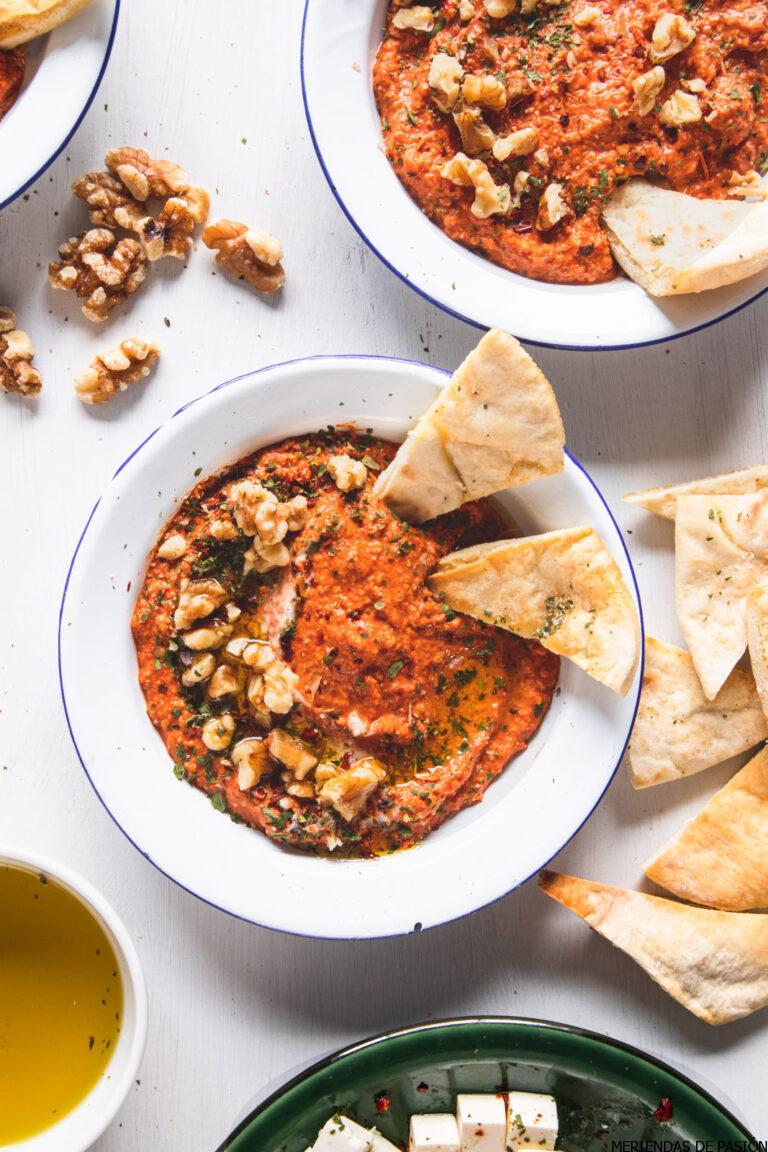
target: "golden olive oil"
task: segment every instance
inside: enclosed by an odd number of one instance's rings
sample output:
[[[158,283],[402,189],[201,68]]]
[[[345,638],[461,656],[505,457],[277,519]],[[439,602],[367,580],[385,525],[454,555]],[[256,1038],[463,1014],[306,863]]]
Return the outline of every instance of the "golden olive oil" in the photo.
[[[107,1067],[120,1032],[123,1003],[122,983],[114,950],[101,925],[74,895],[44,874],[0,862],[0,1148],[35,1135],[60,1120],[87,1096]]]

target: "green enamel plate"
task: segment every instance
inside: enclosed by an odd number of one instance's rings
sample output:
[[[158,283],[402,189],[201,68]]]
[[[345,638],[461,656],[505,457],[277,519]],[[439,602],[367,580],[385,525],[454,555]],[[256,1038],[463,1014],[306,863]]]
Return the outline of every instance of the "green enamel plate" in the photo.
[[[756,1140],[734,1116],[687,1077],[641,1051],[597,1034],[548,1022],[518,1018],[484,1017],[429,1023],[375,1037],[338,1052],[306,1070],[258,1106],[223,1144],[218,1152],[305,1152],[329,1116],[341,1110],[364,1125],[375,1126],[398,1146],[405,1147],[410,1114],[453,1110],[457,1092],[492,1092],[516,1089],[550,1093],[556,1097],[560,1119],[558,1146],[564,1152],[632,1152],[630,1142],[671,1141],[670,1152],[694,1151],[696,1141],[746,1143]],[[671,1101],[672,1115],[666,1122],[655,1117],[664,1097]]]

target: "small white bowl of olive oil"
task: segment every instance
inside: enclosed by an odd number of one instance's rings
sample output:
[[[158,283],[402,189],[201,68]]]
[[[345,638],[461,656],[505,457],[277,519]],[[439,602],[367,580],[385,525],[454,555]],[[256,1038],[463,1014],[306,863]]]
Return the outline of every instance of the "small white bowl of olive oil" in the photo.
[[[30,852],[0,845],[0,1084],[0,1148],[5,1152],[85,1152],[111,1123],[134,1082],[144,1050],[147,1028],[147,994],[139,957],[125,927],[103,897],[87,881],[59,863]]]

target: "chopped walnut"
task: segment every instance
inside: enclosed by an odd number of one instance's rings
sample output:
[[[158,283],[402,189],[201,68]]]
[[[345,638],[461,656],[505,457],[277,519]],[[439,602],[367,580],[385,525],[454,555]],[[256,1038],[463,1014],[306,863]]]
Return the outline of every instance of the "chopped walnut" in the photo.
[[[119,180],[108,172],[91,172],[79,177],[73,181],[72,192],[89,206],[91,222],[96,226],[110,228],[120,227],[130,231],[137,231],[139,224],[146,213],[141,205],[130,194]]]
[[[293,706],[293,690],[298,683],[299,678],[283,661],[276,659],[264,672],[263,676],[264,686],[264,704],[270,712],[278,714],[287,714]]]
[[[470,21],[475,14],[475,8],[471,0],[460,0],[459,9],[459,16],[461,21],[466,23],[466,22]]]
[[[138,241],[132,238],[124,238],[117,241],[113,232],[106,228],[95,228],[69,239],[59,246],[60,261],[49,264],[49,282],[55,288],[75,291],[78,297],[85,300],[82,311],[89,320],[97,323],[105,321],[111,312],[138,289],[146,277],[147,265],[146,257]]]
[[[157,552],[158,557],[165,560],[174,561],[179,559],[185,555],[187,550],[187,543],[186,539],[182,534],[176,533],[165,538],[159,546]]]
[[[507,100],[506,90],[503,82],[494,76],[466,74],[462,86],[462,96],[465,102],[472,104],[478,104],[497,111],[505,107]]]
[[[253,544],[244,554],[244,563],[243,574],[246,575],[252,571],[262,574],[278,568],[287,566],[290,562],[290,553],[285,544],[281,542],[273,545],[268,545],[261,542],[258,537],[254,537]]]
[[[486,9],[488,14],[491,18],[498,19],[504,18],[512,13],[516,5],[516,0],[486,0]]]
[[[469,156],[476,156],[493,148],[496,138],[496,134],[484,120],[480,108],[465,108],[460,111],[453,113],[453,119],[460,134],[464,152]]]
[[[230,744],[235,731],[235,721],[231,715],[226,714],[208,719],[203,726],[201,735],[203,743],[210,751],[217,752],[225,750]]]
[[[540,199],[536,222],[536,227],[541,231],[547,231],[553,228],[569,214],[569,210],[562,197],[562,185],[557,183],[551,183],[546,188]]]
[[[234,539],[238,536],[238,529],[229,518],[221,517],[217,517],[210,523],[209,530],[211,536],[218,541],[222,541]]]
[[[455,57],[443,52],[438,52],[432,57],[428,80],[432,93],[433,100],[440,110],[447,113],[452,111],[458,99],[461,89],[461,81],[464,75],[463,67]]]
[[[698,98],[695,94],[687,93],[677,89],[662,105],[659,114],[660,122],[671,127],[678,127],[697,122],[703,118]]]
[[[493,155],[499,161],[505,161],[511,156],[525,156],[531,154],[538,146],[538,130],[533,127],[521,129],[503,137],[499,137],[493,145]]]
[[[328,460],[328,469],[338,489],[343,492],[349,492],[364,486],[367,478],[367,470],[365,464],[345,454],[330,456]]]
[[[122,341],[120,345],[108,352],[98,354],[89,367],[75,382],[75,391],[82,402],[89,404],[102,404],[107,402],[119,391],[125,391],[130,384],[147,377],[158,360],[160,352],[157,344],[135,338]]]
[[[167,256],[184,260],[193,242],[193,234],[196,222],[189,210],[186,200],[178,197],[168,199],[157,217],[146,216],[141,219],[136,230],[139,234],[146,257],[151,263]]]
[[[666,12],[661,15],[656,22],[653,32],[651,46],[648,52],[648,56],[653,63],[664,63],[687,48],[695,38],[696,33],[691,24],[681,14]]]
[[[18,394],[24,396],[35,396],[40,393],[42,386],[42,379],[39,372],[31,364],[34,354],[34,346],[26,333],[16,328],[16,317],[8,307],[0,307],[0,388],[3,392]]]
[[[130,147],[123,147],[107,151],[105,161],[108,169],[118,177],[136,200],[143,201],[149,198],[165,198],[185,193],[191,186],[190,178],[180,166],[168,160],[154,160],[143,150]]]
[[[227,664],[221,664],[215,670],[208,684],[207,694],[210,699],[218,700],[230,695],[237,695],[242,688],[241,679],[236,669]]]
[[[506,85],[507,101],[508,105],[516,104],[531,95],[535,90],[534,85],[528,76],[521,72],[512,72],[507,75],[506,80]]]
[[[707,86],[705,80],[695,77],[690,79],[681,78],[681,85],[686,91],[697,94],[701,94],[705,92]]]
[[[572,23],[578,27],[587,27],[600,17],[602,11],[598,7],[591,5],[587,5],[573,12]]]
[[[279,242],[265,231],[257,228],[250,229],[244,224],[234,221],[221,219],[208,225],[203,232],[202,241],[208,248],[216,250],[216,263],[240,279],[245,280],[259,291],[272,292],[279,290],[285,284],[285,273],[282,265],[283,249]]]
[[[302,781],[317,766],[318,759],[304,742],[281,729],[275,728],[270,732],[267,743],[272,757],[291,770],[295,779]]]
[[[533,152],[532,157],[534,161],[543,167],[548,167],[550,162],[549,154],[546,148],[542,147]]]
[[[260,639],[247,639],[240,654],[243,663],[253,671],[264,671],[276,658],[274,650],[268,642]]]
[[[393,27],[399,30],[413,29],[419,31],[429,32],[433,30],[435,21],[432,9],[426,6],[417,5],[406,9],[400,9],[393,18]]]
[[[768,189],[763,179],[757,171],[753,170],[745,173],[732,172],[728,182],[728,195],[733,197],[754,198],[764,201],[768,196]]]
[[[270,771],[271,763],[266,744],[261,737],[249,737],[241,740],[231,749],[230,757],[237,771],[237,780],[239,789],[244,792],[255,786],[259,779]]]
[[[209,615],[226,602],[228,593],[218,580],[213,578],[194,581],[182,580],[176,609],[174,615],[174,626],[179,631],[187,629],[195,622]]]
[[[323,783],[319,795],[322,802],[332,805],[346,822],[353,820],[360,812],[387,774],[386,769],[377,761],[371,757],[365,757],[348,769],[340,772]]]
[[[507,214],[511,206],[511,195],[508,185],[496,185],[487,167],[482,161],[470,158],[462,153],[458,153],[442,167],[441,175],[455,184],[462,186],[475,186],[475,198],[471,207],[472,213],[478,218],[483,219],[495,214]]]
[[[193,687],[208,680],[216,669],[216,659],[211,652],[205,651],[192,658],[181,677],[182,684],[186,687]]]
[[[634,93],[633,110],[642,116],[650,114],[654,109],[657,98],[664,86],[666,79],[665,69],[658,65],[631,81]]]
[[[191,650],[198,651],[205,651],[219,648],[226,643],[234,630],[231,624],[213,623],[182,634],[182,640],[185,646]]]

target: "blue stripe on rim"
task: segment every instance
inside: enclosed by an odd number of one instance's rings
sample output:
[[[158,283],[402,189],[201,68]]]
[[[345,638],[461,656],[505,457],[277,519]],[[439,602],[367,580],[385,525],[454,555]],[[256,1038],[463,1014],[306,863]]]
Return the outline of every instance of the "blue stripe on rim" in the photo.
[[[328,937],[276,928],[241,915],[198,894],[160,867],[125,830],[105,802],[92,779],[79,748],[68,711],[62,661],[61,638],[67,594],[75,564],[82,544],[101,501],[100,497],[90,513],[78,541],[68,568],[59,611],[57,645],[57,657],[60,692],[68,730],[78,759],[93,790],[109,816],[133,847],[160,872],[180,888],[204,903],[241,921],[287,935],[317,939],[358,939],[354,937]],[[606,784],[589,813],[557,851],[526,877],[510,889],[477,908],[431,926],[437,928],[477,913],[501,900],[530,880],[564,850],[597,809],[614,778],[626,751],[639,706],[640,690],[644,669],[645,631],[642,603],[633,564],[619,527],[607,502],[592,478],[580,462],[566,448],[565,453],[587,480],[605,509],[615,529],[629,567],[636,598],[640,623],[641,647],[637,696],[631,722],[624,745]],[[325,354],[291,359],[247,372],[225,381],[181,406],[169,419],[174,419],[193,405],[224,388],[250,377],[298,364],[330,360],[376,361],[402,364],[428,369],[448,378],[450,372],[425,363],[405,358],[379,356],[370,354]],[[143,440],[115,470],[114,480],[165,425],[160,425]],[[379,936],[363,937],[359,939],[385,939],[410,934],[399,932]]]
[[[337,1050],[315,1061],[257,1104],[220,1145],[216,1152],[226,1152],[249,1125],[288,1092],[319,1072],[341,1062],[349,1056],[388,1040],[429,1031],[438,1031],[466,1025],[514,1025],[564,1033],[585,1038],[601,1046],[615,1049],[642,1060],[690,1089],[720,1112],[735,1128],[743,1132],[750,1144],[757,1145],[758,1141],[738,1118],[709,1092],[684,1073],[652,1054],[632,1044],[577,1026],[531,1017],[479,1015],[429,1021],[380,1033]]]
[[[318,161],[328,184],[343,213],[356,232],[378,259],[402,282],[424,299],[452,317],[483,331],[488,327],[454,310],[421,288],[395,266],[376,248],[348,209],[335,185],[320,148],[310,111],[305,76],[305,44],[307,17],[312,0],[306,0],[302,23],[300,61],[300,76],[303,101],[308,128]],[[584,345],[575,345],[537,340],[517,334],[519,339],[532,346],[562,351],[600,352],[629,350],[670,343],[705,330],[735,315],[768,293],[768,286],[722,315],[681,332],[650,340],[618,344]]]
[[[111,55],[116,35],[122,0],[114,0],[115,9],[104,58],[93,88],[83,108],[71,129],[51,156],[23,185],[0,204],[0,211],[7,207],[39,179],[58,157],[77,131],[90,108],[104,77]]]

